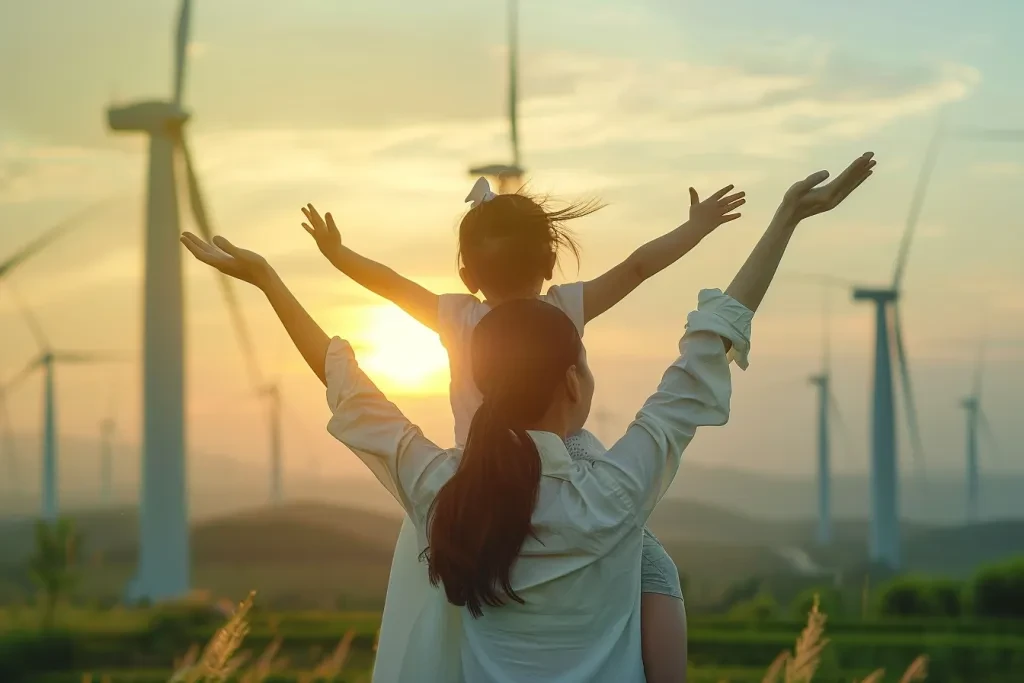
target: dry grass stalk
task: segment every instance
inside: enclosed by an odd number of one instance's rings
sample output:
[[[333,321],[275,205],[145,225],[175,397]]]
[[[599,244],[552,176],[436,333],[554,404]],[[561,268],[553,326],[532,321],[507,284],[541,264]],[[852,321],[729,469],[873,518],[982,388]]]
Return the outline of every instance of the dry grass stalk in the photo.
[[[355,629],[350,629],[342,638],[332,653],[327,656],[315,667],[313,671],[300,677],[300,683],[311,683],[315,681],[334,681],[341,673],[350,651],[352,642],[355,636]]]
[[[914,660],[904,673],[900,680],[900,683],[914,683],[925,680],[927,676],[927,671],[928,657],[925,655],[920,655]]]
[[[861,683],[881,683],[884,676],[884,669],[877,669],[861,681]]]
[[[92,674],[90,673],[82,673],[81,683],[92,683]]]
[[[283,669],[285,665],[283,660],[276,659],[277,655],[280,650],[283,641],[280,636],[276,636],[268,645],[249,669],[240,679],[240,683],[262,683],[272,674],[279,670]]]
[[[812,678],[820,663],[821,653],[829,641],[823,636],[827,617],[819,608],[819,599],[816,594],[814,602],[808,616],[808,622],[796,642],[792,658],[787,659],[785,669],[785,683],[808,683]]]
[[[777,683],[790,658],[790,653],[787,651],[782,651],[771,664],[765,674],[762,683]]]
[[[207,645],[200,660],[193,665],[179,668],[171,679],[171,683],[196,683],[200,681],[216,682],[224,680],[235,672],[248,656],[235,654],[248,632],[249,628],[247,616],[252,607],[256,591],[251,591],[245,600],[241,602],[227,623],[216,632]]]

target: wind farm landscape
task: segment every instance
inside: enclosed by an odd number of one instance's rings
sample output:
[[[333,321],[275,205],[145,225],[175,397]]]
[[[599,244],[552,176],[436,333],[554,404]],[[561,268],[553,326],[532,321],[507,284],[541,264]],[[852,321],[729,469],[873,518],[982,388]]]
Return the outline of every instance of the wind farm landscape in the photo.
[[[724,32],[727,11],[697,4],[679,10],[655,1],[550,7],[536,2],[442,3],[430,12],[389,1],[360,8],[301,0],[280,8],[220,0],[104,1],[92,9],[49,0],[0,10],[0,82],[12,95],[0,110],[0,681],[369,681],[402,511],[391,496],[325,428],[330,416],[323,393],[257,290],[193,263],[178,241],[184,230],[260,250],[328,332],[349,339],[369,377],[436,443],[452,444],[449,359],[436,334],[332,269],[300,227],[308,201],[334,212],[345,244],[382,260],[433,291],[463,292],[454,243],[467,189],[483,175],[500,195],[521,190],[608,203],[576,231],[582,258],[558,263],[555,283],[590,279],[686,218],[688,186],[705,195],[730,182],[749,194],[742,221],[726,225],[586,331],[587,352],[598,384],[588,428],[608,445],[621,435],[671,359],[699,288],[725,286],[791,181],[869,148],[887,161],[843,215],[800,230],[754,323],[750,370],[735,371],[729,425],[700,431],[649,524],[679,569],[686,606],[691,682],[928,680],[973,683],[1024,681],[1024,287],[1020,184],[1024,177],[1024,98],[1004,64],[1024,58],[1012,27],[1024,9],[941,9],[941,22],[899,48],[864,56],[861,29],[881,43],[918,25],[914,14],[871,4],[861,16],[787,0],[769,17],[759,5],[741,2],[742,31]],[[809,646],[815,655],[808,673],[776,672]],[[41,84],[82,72],[63,100]],[[225,653],[210,655],[229,632],[239,635]],[[52,37],[52,54],[21,33]]]

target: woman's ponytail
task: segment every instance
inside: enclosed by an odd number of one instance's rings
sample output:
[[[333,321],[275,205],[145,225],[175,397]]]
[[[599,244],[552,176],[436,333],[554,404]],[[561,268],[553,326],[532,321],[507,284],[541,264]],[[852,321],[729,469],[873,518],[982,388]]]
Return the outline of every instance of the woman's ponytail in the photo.
[[[435,585],[442,582],[449,602],[467,608],[474,617],[481,616],[483,605],[494,607],[504,604],[505,598],[522,603],[511,584],[510,572],[523,544],[532,531],[531,520],[539,489],[541,470],[540,457],[536,446],[525,430],[509,424],[508,415],[486,399],[473,418],[464,452],[456,474],[442,488],[435,499],[430,513],[428,565],[430,582]]]
[[[513,300],[494,308],[474,328],[471,349],[473,378],[484,399],[472,420],[464,452],[455,475],[439,490],[428,515],[428,562],[430,582],[443,585],[450,603],[466,607],[473,617],[481,616],[485,606],[498,607],[508,599],[522,604],[512,585],[511,572],[524,543],[533,532],[532,517],[540,488],[542,471],[540,453],[527,431],[541,424],[559,388],[565,386],[568,371],[580,360],[582,344],[573,322],[559,309],[535,299]]]

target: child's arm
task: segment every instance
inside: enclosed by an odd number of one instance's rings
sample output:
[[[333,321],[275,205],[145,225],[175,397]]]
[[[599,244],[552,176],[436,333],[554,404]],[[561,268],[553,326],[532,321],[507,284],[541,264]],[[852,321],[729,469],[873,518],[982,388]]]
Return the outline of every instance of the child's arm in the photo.
[[[393,302],[428,328],[437,331],[438,295],[381,264],[360,255],[342,244],[340,233],[330,213],[325,214],[326,222],[310,203],[302,209],[310,223],[303,223],[303,227],[315,240],[322,254],[340,271],[365,288]]]
[[[647,243],[636,250],[624,261],[595,279],[584,283],[583,290],[584,308],[584,321],[589,322],[614,306],[643,282],[675,262],[692,249],[707,235],[720,225],[740,217],[739,213],[730,213],[745,203],[745,193],[741,192],[725,196],[735,186],[729,185],[700,203],[696,190],[690,188],[690,219],[672,231]]]

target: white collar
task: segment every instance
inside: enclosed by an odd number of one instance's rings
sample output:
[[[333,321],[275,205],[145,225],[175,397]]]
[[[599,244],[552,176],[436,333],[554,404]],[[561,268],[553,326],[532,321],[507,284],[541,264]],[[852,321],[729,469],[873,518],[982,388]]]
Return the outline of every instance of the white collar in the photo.
[[[540,457],[542,468],[542,476],[547,476],[565,480],[569,480],[572,461],[564,442],[559,436],[550,432],[536,431],[528,431],[528,435],[532,438],[537,447]]]

